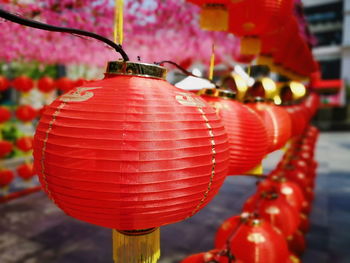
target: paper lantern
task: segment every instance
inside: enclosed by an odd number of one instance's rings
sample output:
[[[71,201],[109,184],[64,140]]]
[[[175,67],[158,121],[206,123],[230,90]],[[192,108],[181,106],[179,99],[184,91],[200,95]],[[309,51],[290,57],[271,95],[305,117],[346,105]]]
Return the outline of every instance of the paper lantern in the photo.
[[[260,164],[267,153],[267,132],[259,116],[251,109],[245,105],[233,99],[235,94],[227,90],[205,89],[199,92],[206,101],[216,109],[218,115],[222,120],[229,138],[230,152],[230,158],[229,175],[238,175],[247,172]]]
[[[291,251],[297,255],[301,256],[304,252],[306,248],[306,241],[304,235],[301,231],[296,231],[294,234],[288,241],[289,246],[290,250]]]
[[[34,175],[33,164],[29,163],[25,163],[25,164],[20,165],[16,170],[19,177],[20,177],[24,180],[29,180],[33,178],[35,174]]]
[[[299,227],[300,223],[299,213],[295,209],[291,207],[285,199],[277,194],[272,192],[268,193],[269,192],[258,192],[255,196],[257,197],[253,205],[249,203],[243,207],[243,211],[252,213],[256,212],[261,218],[266,220],[273,226],[279,229],[286,238],[291,238],[295,233]]]
[[[26,76],[22,75],[22,76],[17,77],[13,80],[12,84],[15,89],[21,92],[29,92],[34,87],[34,83],[32,79]]]
[[[12,152],[13,146],[11,142],[3,140],[0,139],[0,158],[4,157],[10,153]]]
[[[14,174],[11,170],[5,169],[1,170],[0,171],[0,188],[4,188],[8,186],[12,182],[14,178]]]
[[[2,106],[0,106],[0,125],[6,122],[11,118],[11,114],[10,110],[6,107]]]
[[[269,144],[268,152],[272,152],[281,148],[286,144],[289,139],[291,135],[291,120],[289,114],[283,108],[267,102],[255,102],[257,103],[252,103],[246,104],[250,107],[257,112],[262,119],[265,125],[267,131],[268,139],[268,146]]]
[[[287,262],[289,257],[289,253],[286,241],[283,236],[279,233],[267,222],[259,219],[248,219],[237,217],[231,218],[225,221],[219,229],[215,238],[215,247],[218,248],[225,246],[227,240],[229,239],[230,249],[233,254],[244,263],[276,263]],[[230,229],[226,226],[230,223]],[[226,236],[223,232],[230,234]]]
[[[288,19],[288,18],[292,16],[293,1],[289,0],[283,0],[279,1],[271,0],[262,0],[258,1],[254,0],[246,0],[244,1],[230,1],[229,8],[229,31],[238,36],[243,37],[241,52],[244,54],[259,54],[261,47],[259,36],[260,36],[273,32],[280,29]]]
[[[38,81],[38,88],[41,92],[46,93],[52,92],[56,87],[55,85],[55,81],[50,77],[45,76],[45,77],[40,78]]]
[[[292,126],[292,136],[299,136],[302,134],[306,127],[307,122],[305,116],[301,110],[298,106],[284,106],[284,109],[290,114]]]
[[[74,84],[73,81],[66,77],[62,77],[57,80],[56,81],[56,86],[60,91],[64,92],[64,93],[69,91],[74,88]]]
[[[22,151],[24,152],[28,152],[32,150],[33,148],[33,138],[28,136],[25,136],[18,139],[17,139],[16,143],[16,147]]]
[[[227,253],[228,251],[216,249],[210,251],[202,253],[195,254],[188,257],[184,259],[181,263],[215,263],[213,262],[220,263],[243,263],[243,262],[237,259],[235,259],[233,255],[228,255]]]
[[[2,76],[0,76],[0,92],[5,91],[8,89],[10,84],[6,77]]]
[[[214,197],[226,177],[228,165],[228,144],[225,130],[215,112],[206,102],[196,95],[179,89],[165,81],[165,68],[154,65],[119,61],[109,63],[105,80],[91,82],[81,87],[76,88],[60,97],[48,106],[40,120],[34,139],[34,151],[35,167],[44,190],[53,201],[68,215],[90,223],[114,229],[115,262],[139,262],[140,256],[152,263],[159,258],[159,226],[177,222],[194,215]]]
[[[16,118],[22,121],[23,122],[28,122],[33,121],[36,117],[37,116],[37,112],[32,106],[28,105],[22,105],[18,107],[15,112]]]
[[[84,79],[80,78],[74,81],[74,87],[79,87],[85,84],[86,83],[88,82]]]

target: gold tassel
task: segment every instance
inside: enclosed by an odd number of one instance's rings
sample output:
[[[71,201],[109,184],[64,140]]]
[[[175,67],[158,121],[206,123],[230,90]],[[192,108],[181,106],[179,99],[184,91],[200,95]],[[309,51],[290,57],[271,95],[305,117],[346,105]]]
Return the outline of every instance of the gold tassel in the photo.
[[[200,27],[205,30],[212,31],[227,31],[228,29],[229,16],[228,11],[225,5],[219,4],[208,4],[202,6],[200,16]]]
[[[123,231],[113,230],[113,258],[115,263],[155,263],[159,260],[160,256],[160,232],[159,228],[147,229],[149,230]]]
[[[257,55],[260,53],[261,49],[261,42],[259,38],[255,37],[245,37],[241,38],[241,54],[246,55]]]

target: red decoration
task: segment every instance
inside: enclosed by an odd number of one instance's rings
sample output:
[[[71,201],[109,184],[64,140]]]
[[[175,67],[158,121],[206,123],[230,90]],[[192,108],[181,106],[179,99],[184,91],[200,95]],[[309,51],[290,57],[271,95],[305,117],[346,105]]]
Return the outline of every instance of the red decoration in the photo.
[[[304,252],[306,248],[306,243],[304,235],[301,231],[296,231],[292,238],[288,240],[289,247],[291,251],[297,255],[301,256]]]
[[[193,215],[206,205],[215,195],[226,177],[228,162],[228,145],[225,130],[214,110],[199,97],[191,93],[178,89],[162,79],[126,75],[129,71],[120,75],[107,74],[104,80],[91,82],[73,90],[56,99],[45,111],[40,120],[34,139],[34,151],[35,167],[45,191],[67,214],[84,221],[106,227],[122,230],[146,229],[177,222]],[[129,63],[139,67],[144,65]]]
[[[12,151],[13,147],[12,143],[8,141],[2,140],[0,138],[0,158],[5,157],[7,155]]]
[[[300,106],[296,105],[294,106],[286,106],[284,107],[290,115],[291,119],[292,127],[292,136],[300,136],[304,131],[306,127],[307,123],[306,117]]]
[[[23,164],[16,168],[19,177],[20,177],[24,180],[29,180],[34,177],[34,175],[33,164]]]
[[[1,106],[0,107],[0,124],[7,122],[11,117],[11,113],[9,109],[7,107]]]
[[[82,86],[86,83],[88,82],[84,79],[80,79],[82,78],[78,79],[75,81],[74,82],[74,87],[78,87]]]
[[[244,263],[239,260],[234,260],[233,258],[230,262],[228,256],[225,256],[225,251],[219,250],[220,249],[216,249],[207,252],[195,254],[188,257],[182,261],[180,262],[183,263],[208,263],[212,262],[223,263],[230,263],[228,262],[235,263]]]
[[[281,148],[286,144],[291,135],[291,120],[289,114],[281,107],[274,105],[270,103],[259,102],[257,103],[251,103],[247,105],[255,110],[262,118],[264,123],[267,130],[268,138],[268,146],[269,144],[268,152],[272,152]]]
[[[33,149],[33,139],[32,137],[24,136],[26,137],[19,138],[16,142],[16,147],[20,149],[21,151],[26,152],[27,152]]]
[[[7,170],[0,170],[0,187],[5,187],[7,186],[13,181],[14,177],[14,173],[10,170],[6,169]]]
[[[213,96],[203,95],[204,99],[215,108],[219,116],[220,116],[228,134],[230,147],[230,160],[229,175],[237,175],[245,173],[259,165],[267,152],[267,135],[265,127],[257,113],[245,105],[232,99],[228,99],[220,96],[231,93],[227,91],[217,91],[209,89],[201,92],[213,93]],[[215,96],[214,92],[218,93]]]
[[[52,91],[56,88],[55,83],[55,81],[50,77],[45,76],[38,80],[38,88],[41,92],[48,93]]]
[[[32,121],[36,118],[37,114],[37,112],[32,106],[28,105],[20,105],[16,110],[15,114],[18,119],[24,122],[28,122]]]
[[[10,84],[6,77],[2,76],[0,76],[0,92],[4,91],[8,89]]]
[[[22,76],[15,78],[12,83],[13,87],[19,91],[24,92],[29,92],[34,87],[34,83],[32,79],[26,76],[22,75]]]
[[[297,230],[300,224],[299,213],[292,207],[288,203],[284,198],[272,193],[257,193],[253,207],[250,202],[244,206],[243,211],[246,212],[257,212],[261,218],[266,220],[273,226],[279,229],[287,239],[288,238],[292,237]]]
[[[74,88],[74,86],[75,86],[73,81],[66,77],[62,77],[60,78],[56,81],[56,85],[58,89],[65,93],[66,92],[67,92]]]
[[[249,219],[245,221],[238,217],[234,217],[225,221],[219,229],[216,235],[215,242],[215,248],[224,248],[227,239],[230,239],[230,247],[232,254],[245,263],[276,263],[287,262],[289,255],[287,244],[283,236],[274,229],[270,224],[265,221],[256,219]]]

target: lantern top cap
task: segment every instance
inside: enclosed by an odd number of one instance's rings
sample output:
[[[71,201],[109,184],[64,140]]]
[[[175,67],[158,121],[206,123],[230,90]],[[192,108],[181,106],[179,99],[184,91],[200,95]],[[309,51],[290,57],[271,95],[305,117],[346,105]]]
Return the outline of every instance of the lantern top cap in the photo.
[[[106,71],[106,75],[121,75],[136,76],[154,78],[160,79],[164,79],[165,81],[167,74],[167,69],[164,67],[155,64],[151,64],[136,62],[124,61],[120,60],[118,61],[112,61],[108,62],[107,68]]]

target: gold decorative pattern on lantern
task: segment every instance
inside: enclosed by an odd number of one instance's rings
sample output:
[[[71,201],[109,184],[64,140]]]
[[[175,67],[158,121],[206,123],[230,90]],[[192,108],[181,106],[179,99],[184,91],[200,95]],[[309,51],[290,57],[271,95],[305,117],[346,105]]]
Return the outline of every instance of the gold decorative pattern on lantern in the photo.
[[[64,94],[60,97],[60,100],[64,102],[81,102],[86,101],[93,97],[95,93],[89,91],[92,90],[103,88],[101,87],[80,87],[76,89],[74,89]]]

